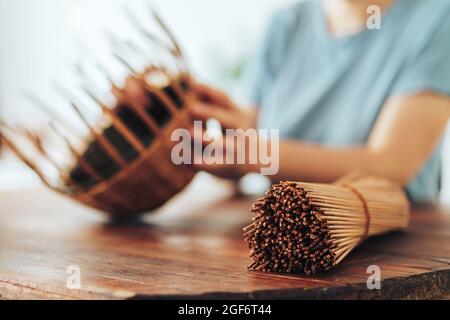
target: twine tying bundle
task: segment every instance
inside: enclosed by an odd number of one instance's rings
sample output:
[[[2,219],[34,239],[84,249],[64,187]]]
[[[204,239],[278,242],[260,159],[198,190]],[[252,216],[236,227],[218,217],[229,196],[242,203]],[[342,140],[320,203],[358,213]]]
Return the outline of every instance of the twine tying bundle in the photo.
[[[293,182],[282,182],[273,186],[251,209],[254,215],[252,224],[244,228],[244,237],[250,248],[250,256],[254,262],[249,266],[249,270],[272,272],[312,274],[325,271],[340,263],[353,249],[368,237],[407,227],[409,223],[409,206],[407,198],[400,186],[381,178],[354,174],[331,184],[320,184]]]

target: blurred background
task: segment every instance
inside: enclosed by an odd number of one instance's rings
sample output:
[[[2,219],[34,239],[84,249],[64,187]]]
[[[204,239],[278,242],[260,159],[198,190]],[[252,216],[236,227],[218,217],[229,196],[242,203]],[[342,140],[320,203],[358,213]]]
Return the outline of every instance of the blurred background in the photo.
[[[125,4],[143,24],[148,20],[147,0],[38,0],[0,0],[0,115],[13,123],[37,123],[38,115],[31,104],[19,96],[26,89],[36,93],[64,117],[68,117],[68,108],[52,87],[53,82],[63,83],[69,88],[77,86],[76,66],[79,61],[87,70],[93,69],[85,61],[86,49],[107,67],[119,84],[127,72],[112,59],[107,32],[120,39],[138,39],[138,34],[124,14]],[[153,0],[153,5],[173,30],[183,49],[192,72],[199,79],[216,85],[231,92],[236,99],[242,99],[242,75],[246,65],[263,35],[267,22],[275,10],[295,0],[191,0],[187,1],[173,0]],[[0,159],[0,190],[21,188],[40,185],[36,178],[16,160],[6,153]],[[446,138],[444,160],[442,201],[450,205],[450,138]],[[92,77],[98,77],[96,82],[106,99],[108,95],[108,83],[98,74],[92,73]],[[450,128],[446,136],[450,137]]]

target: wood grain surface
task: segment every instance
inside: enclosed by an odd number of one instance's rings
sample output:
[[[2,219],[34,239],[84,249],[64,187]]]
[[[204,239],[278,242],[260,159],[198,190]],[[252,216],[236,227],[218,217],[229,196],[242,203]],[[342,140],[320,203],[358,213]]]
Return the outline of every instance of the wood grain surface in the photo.
[[[230,186],[204,184],[200,186],[193,186],[162,209],[137,221],[114,223],[101,214],[90,210],[61,196],[45,190],[26,190],[0,193],[0,299],[128,299],[151,298],[308,299],[324,298],[337,299],[432,299],[448,297],[450,292],[450,215],[439,209],[413,209],[411,227],[404,233],[399,232],[368,240],[332,271],[318,276],[283,275],[249,272],[245,269],[249,263],[248,250],[242,239],[241,228],[250,221],[249,208],[254,199],[233,197]],[[382,290],[368,290],[366,283],[368,276],[366,268],[372,264],[381,267]],[[66,284],[69,275],[66,270],[71,265],[79,266],[81,273],[81,289],[67,289]]]

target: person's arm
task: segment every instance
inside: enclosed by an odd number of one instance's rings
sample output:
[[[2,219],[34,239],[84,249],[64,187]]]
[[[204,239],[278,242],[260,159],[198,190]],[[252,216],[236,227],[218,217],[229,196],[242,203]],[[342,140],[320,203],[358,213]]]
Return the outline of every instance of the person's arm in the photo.
[[[280,145],[279,172],[270,178],[274,180],[302,180],[318,182],[331,182],[355,170],[359,170],[365,173],[383,176],[401,184],[406,185],[420,170],[435,148],[444,131],[450,115],[450,98],[431,92],[422,92],[413,95],[390,98],[383,108],[374,128],[366,145],[347,148],[336,148],[313,145],[291,140],[281,140]],[[195,110],[195,115],[199,118],[205,118],[215,117],[226,127],[238,127],[242,124],[248,123],[244,114],[239,114],[239,109],[227,98],[226,103],[221,103],[225,95],[209,100],[207,105],[200,103]],[[200,169],[222,176],[237,177],[250,172],[258,171],[259,167],[251,165],[199,165]],[[218,91],[202,86],[201,91],[210,90],[212,95]]]
[[[383,109],[366,145],[353,148],[329,148],[318,146],[310,146],[294,141],[282,141],[280,147],[280,171],[275,179],[293,179],[301,177],[303,179],[320,182],[331,182],[354,170],[358,170],[370,174],[374,174],[388,178],[403,185],[407,184],[423,166],[437,145],[444,131],[450,115],[450,99],[433,93],[426,92],[411,96],[391,98]]]

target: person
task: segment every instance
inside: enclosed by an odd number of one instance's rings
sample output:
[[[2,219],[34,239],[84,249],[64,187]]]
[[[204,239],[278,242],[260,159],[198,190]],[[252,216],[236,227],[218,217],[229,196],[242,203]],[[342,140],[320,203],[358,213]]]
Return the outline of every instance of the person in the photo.
[[[281,137],[279,148],[279,172],[270,178],[275,181],[284,180],[306,181],[326,183],[334,181],[356,170],[362,172],[387,178],[404,186],[411,200],[419,202],[434,202],[438,197],[440,186],[440,153],[442,136],[450,115],[450,2],[446,0],[309,0],[300,2],[280,11],[274,16],[260,49],[252,61],[249,73],[250,95],[254,108],[240,108],[223,91],[198,83],[194,85],[198,98],[192,111],[196,119],[204,120],[212,118],[218,119],[223,128],[256,128],[278,129]],[[196,165],[201,169],[221,177],[234,179],[258,170],[258,165],[235,165],[215,163]],[[368,28],[369,10],[374,5],[380,9],[380,28]]]

